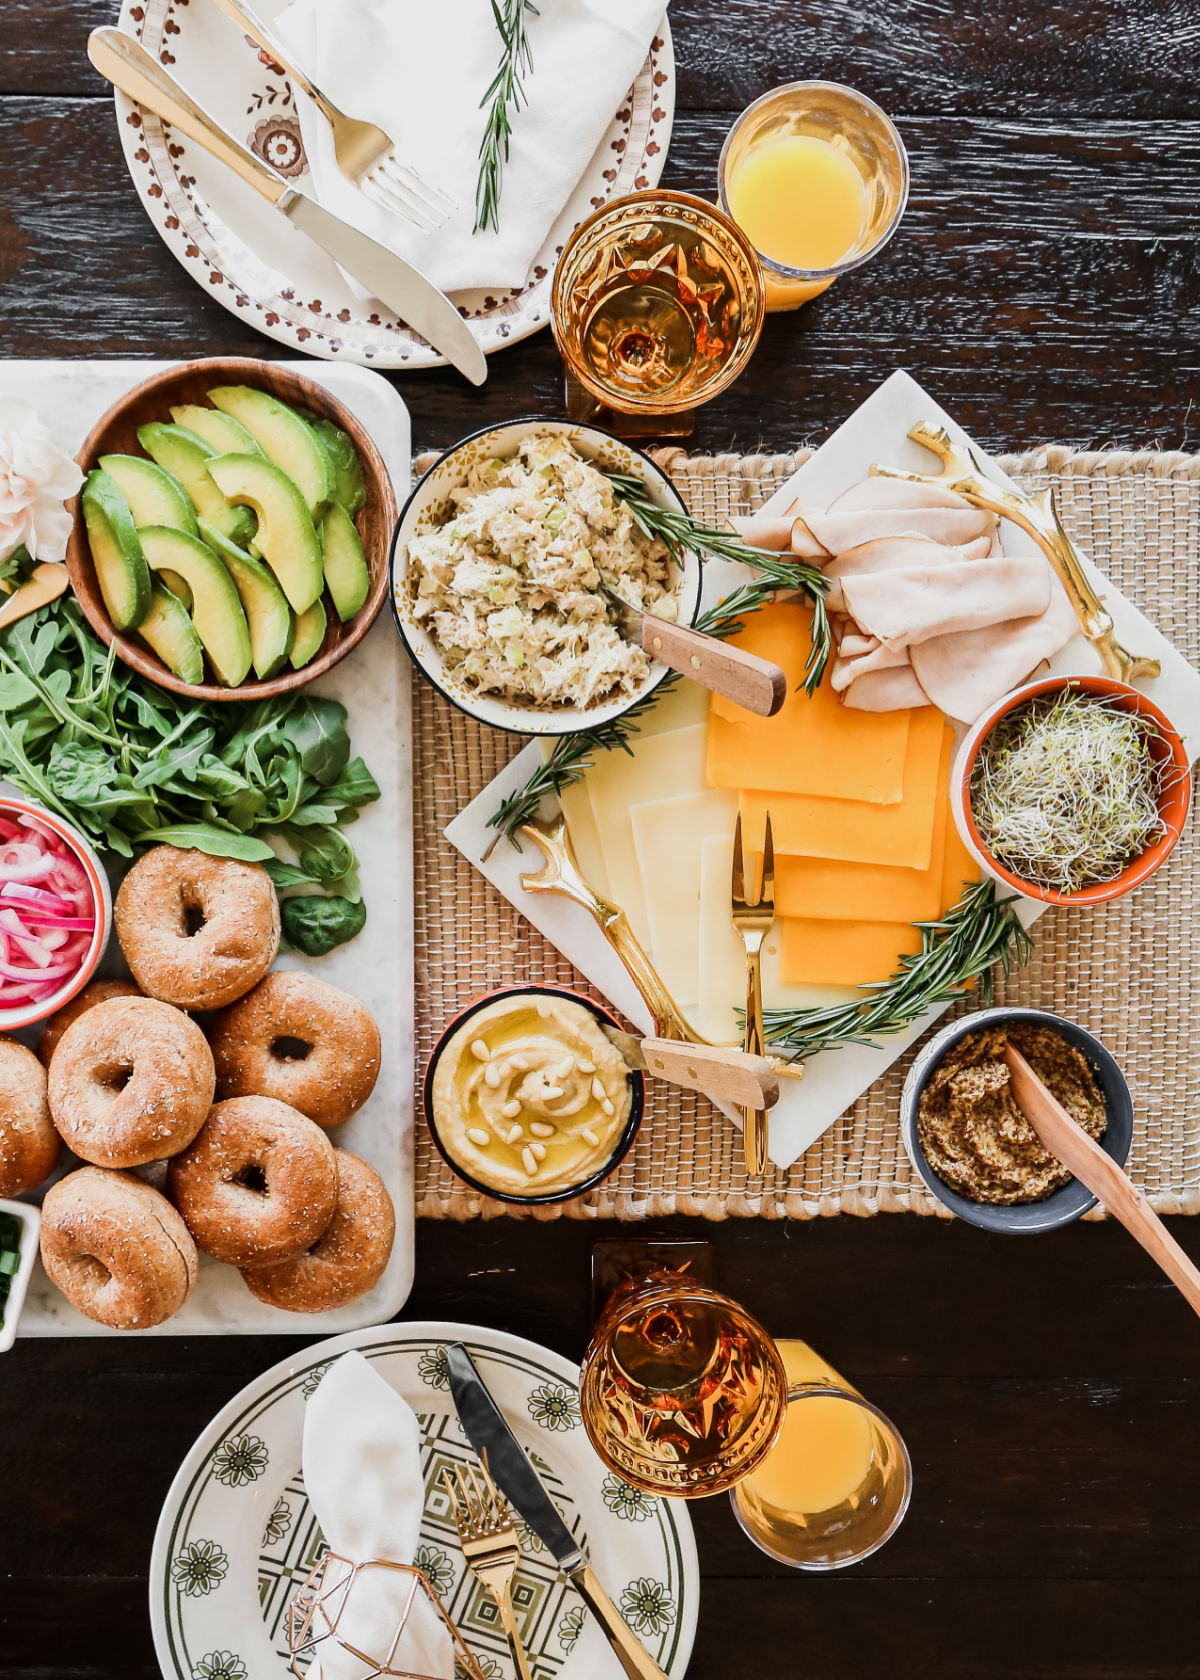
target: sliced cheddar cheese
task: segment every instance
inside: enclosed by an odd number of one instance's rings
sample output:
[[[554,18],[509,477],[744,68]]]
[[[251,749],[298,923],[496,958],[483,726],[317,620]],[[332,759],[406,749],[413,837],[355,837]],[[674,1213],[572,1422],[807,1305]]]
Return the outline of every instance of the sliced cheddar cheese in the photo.
[[[952,731],[945,728],[935,796],[935,813],[930,863],[923,869],[791,855],[776,858],[776,910],[779,917],[827,920],[863,920],[907,923],[935,920],[942,914],[945,888],[945,858],[948,830],[954,828],[947,791],[953,739]]]
[[[921,951],[921,932],[911,925],[871,921],[824,921],[806,918],[789,918],[778,922],[780,937],[780,976],[785,983],[860,985],[887,980],[898,969],[901,956]]]
[[[979,866],[963,842],[954,821],[952,813],[948,812],[943,871],[942,900],[943,913],[953,908],[970,886],[976,884],[981,877]]]
[[[945,724],[941,714],[929,707],[911,712],[905,759],[903,797],[898,804],[878,805],[857,800],[826,798],[753,789],[742,790],[740,801],[744,839],[757,850],[760,846],[767,810],[771,815],[776,853],[927,870],[931,862]]]
[[[706,771],[710,785],[733,788],[760,787],[799,794],[890,804],[901,801],[910,713],[905,711],[870,714],[843,706],[827,680],[810,696],[803,690],[804,672],[811,649],[811,611],[800,603],[777,603],[752,614],[731,644],[778,663],[788,676],[788,695],[781,710],[772,718],[758,718],[718,695],[713,695]]]
[[[718,789],[632,806],[630,814],[644,895],[653,956],[658,973],[681,1009],[694,1010],[699,1000],[698,971],[702,848],[710,836],[730,844],[737,811],[736,795],[729,790]]]

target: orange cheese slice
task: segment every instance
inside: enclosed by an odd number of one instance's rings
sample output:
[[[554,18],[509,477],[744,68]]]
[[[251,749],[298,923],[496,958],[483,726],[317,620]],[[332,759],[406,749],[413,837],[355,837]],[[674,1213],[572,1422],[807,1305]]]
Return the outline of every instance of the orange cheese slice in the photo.
[[[760,788],[742,789],[740,803],[745,844],[760,850],[766,814],[770,810],[776,854],[796,855],[927,871],[931,863],[945,723],[941,714],[932,707],[912,711],[905,756],[903,798],[898,804],[878,805],[855,799],[840,799],[767,791]]]
[[[909,924],[872,921],[826,921],[807,918],[787,918],[777,923],[780,939],[780,977],[786,984],[858,985],[887,980],[898,968],[901,955],[916,954],[921,950],[921,932]]]
[[[944,914],[956,905],[970,886],[978,882],[982,875],[978,865],[959,835],[952,813],[948,809],[946,838],[944,852],[942,891],[942,908]]]
[[[871,713],[844,707],[826,679],[810,698],[803,690],[804,672],[811,649],[811,610],[798,603],[777,603],[752,614],[731,644],[779,664],[787,675],[788,693],[782,709],[772,718],[758,718],[716,694],[712,700],[706,770],[710,785],[729,788],[768,787],[783,792],[888,804],[898,803],[902,796],[910,712]]]
[[[931,856],[926,870],[794,855],[779,856],[776,865],[776,910],[780,917],[826,920],[899,922],[934,921],[942,914],[945,889],[945,854],[949,829],[953,828],[947,788],[954,734],[945,728],[939,768]]]

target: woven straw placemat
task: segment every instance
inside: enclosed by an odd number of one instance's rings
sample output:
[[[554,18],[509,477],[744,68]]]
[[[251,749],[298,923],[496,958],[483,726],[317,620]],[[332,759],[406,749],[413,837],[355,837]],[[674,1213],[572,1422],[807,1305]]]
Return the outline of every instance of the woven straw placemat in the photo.
[[[1093,909],[1049,911],[1037,925],[1033,961],[998,985],[998,998],[1062,1012],[1098,1033],[1122,1064],[1132,1086],[1138,1119],[1130,1169],[1160,1213],[1200,1212],[1200,990],[1200,890],[1196,887],[1197,827],[1195,820],[1168,863],[1134,895]],[[634,1150],[601,1189],[538,1215],[635,1220],[670,1213],[778,1218],[904,1210],[933,1215],[943,1211],[913,1175],[898,1134],[898,1097],[911,1054],[903,1056],[793,1167],[747,1182],[738,1131],[703,1099],[650,1081],[645,1124]],[[464,1003],[499,985],[543,982],[590,989],[569,963],[496,893],[442,837],[447,822],[520,750],[521,741],[472,723],[420,680],[414,683],[415,920],[418,1082],[437,1032]],[[1200,662],[1200,457],[1176,454],[1082,453],[1051,446],[1001,463],[1029,491],[1054,486],[1065,523],[1088,552],[1194,664]],[[688,458],[679,450],[667,462],[691,513],[719,526],[730,512],[751,512],[786,481],[806,455]],[[441,1161],[418,1117],[416,1168],[417,1214],[458,1219],[509,1211],[468,1191]]]

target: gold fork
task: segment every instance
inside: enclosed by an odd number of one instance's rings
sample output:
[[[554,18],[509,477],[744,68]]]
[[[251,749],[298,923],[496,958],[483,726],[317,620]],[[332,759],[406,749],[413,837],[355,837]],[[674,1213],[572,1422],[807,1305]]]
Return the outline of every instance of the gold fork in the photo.
[[[775,921],[773,840],[770,813],[766,814],[763,845],[763,866],[761,887],[752,901],[746,893],[741,816],[739,811],[735,828],[731,893],[731,919],[743,942],[746,954],[747,972],[744,1049],[759,1056],[765,1053],[761,984],[761,951],[763,942]],[[766,1169],[768,1115],[766,1109],[742,1108],[745,1165],[748,1173],[760,1176]]]
[[[454,1517],[463,1553],[472,1574],[492,1593],[499,1607],[502,1622],[519,1680],[533,1680],[524,1649],[511,1596],[511,1582],[521,1560],[520,1546],[508,1507],[490,1476],[485,1456],[478,1475],[473,1465],[455,1466],[453,1479],[448,1468],[442,1471],[442,1480],[454,1508]]]
[[[376,125],[346,116],[300,69],[246,0],[214,0],[214,4],[248,33],[317,106],[331,126],[336,161],[343,174],[382,207],[411,221],[420,231],[433,232],[458,205],[441,189],[427,182],[416,170],[398,160],[392,138]]]

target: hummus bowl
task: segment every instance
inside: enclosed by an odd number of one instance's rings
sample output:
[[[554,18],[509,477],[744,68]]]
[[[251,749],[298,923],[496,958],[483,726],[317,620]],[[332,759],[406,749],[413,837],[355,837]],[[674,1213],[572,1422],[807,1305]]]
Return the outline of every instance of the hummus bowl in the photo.
[[[434,1145],[452,1170],[478,1194],[519,1206],[550,1205],[586,1194],[613,1172],[633,1144],[644,1113],[644,1080],[605,1034],[604,1027],[620,1028],[616,1017],[594,1000],[562,988],[532,986],[503,988],[477,999],[447,1024],[431,1054],[423,1082],[424,1113]]]
[[[610,722],[644,699],[670,674],[667,666],[655,660],[634,688],[588,706],[541,706],[472,687],[446,658],[417,607],[417,567],[409,561],[409,543],[447,522],[453,492],[465,488],[472,470],[492,458],[507,462],[531,435],[563,436],[580,456],[602,469],[638,477],[654,502],[668,511],[686,513],[685,504],[667,477],[648,456],[596,427],[556,420],[520,419],[471,434],[440,457],[416,485],[395,529],[391,555],[391,599],[396,628],[415,666],[453,705],[478,721],[515,734],[554,737]],[[700,606],[701,568],[696,556],[688,554],[681,565],[671,564],[670,589],[675,598],[678,623],[693,624]]]
[[[1134,1111],[1130,1089],[1118,1062],[1099,1038],[1078,1025],[1052,1013],[1028,1007],[996,1006],[965,1015],[933,1035],[916,1058],[905,1081],[901,1097],[901,1135],[910,1160],[926,1187],[954,1215],[985,1230],[1026,1235],[1051,1230],[1073,1222],[1095,1205],[1097,1198],[1076,1178],[1041,1200],[1011,1205],[977,1202],[955,1191],[937,1175],[922,1148],[918,1132],[918,1112],[921,1096],[936,1065],[957,1042],[982,1027],[1022,1023],[1053,1029],[1082,1053],[1092,1070],[1104,1101],[1107,1123],[1100,1145],[1118,1166],[1124,1167],[1132,1144]]]

